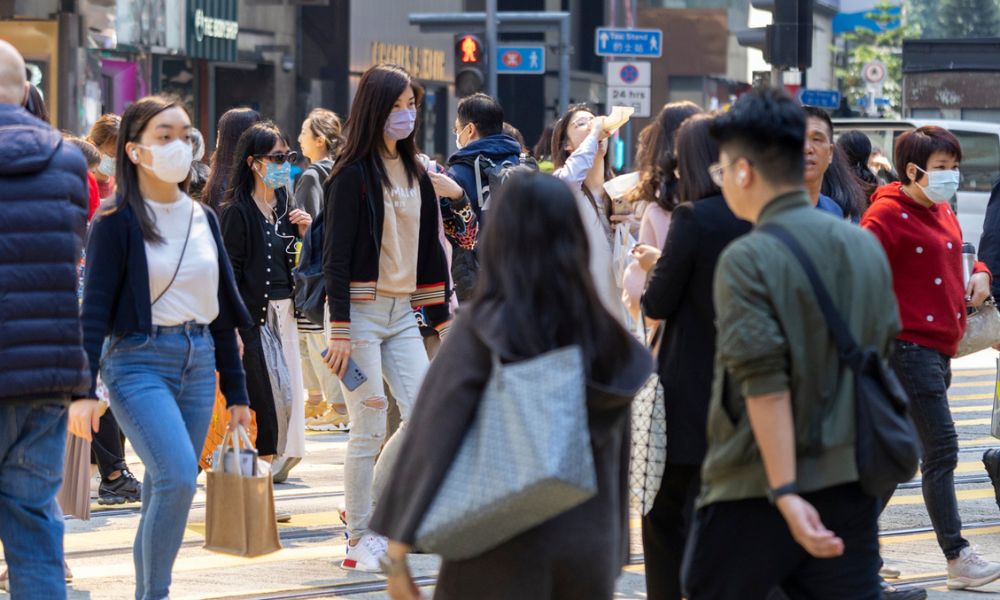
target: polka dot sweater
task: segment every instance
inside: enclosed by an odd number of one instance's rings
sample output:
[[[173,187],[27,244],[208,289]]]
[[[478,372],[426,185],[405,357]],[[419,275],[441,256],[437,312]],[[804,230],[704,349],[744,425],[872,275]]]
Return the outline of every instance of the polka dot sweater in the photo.
[[[904,193],[899,182],[880,187],[873,196],[873,203],[861,219],[861,226],[875,234],[885,249],[893,276],[893,285],[903,327],[899,339],[934,349],[948,356],[955,354],[966,327],[965,296],[962,261],[962,235],[958,220],[948,204],[936,204],[929,208],[919,204]],[[978,261],[975,271],[990,273],[985,264]]]

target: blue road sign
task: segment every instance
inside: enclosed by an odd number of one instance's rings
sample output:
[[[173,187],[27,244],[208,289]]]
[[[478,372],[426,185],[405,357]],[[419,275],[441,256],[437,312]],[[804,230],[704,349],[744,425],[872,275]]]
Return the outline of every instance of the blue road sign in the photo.
[[[600,56],[655,57],[662,57],[662,31],[650,29],[604,28],[597,28],[596,33],[595,53]]]
[[[826,109],[836,109],[840,106],[841,96],[840,92],[831,90],[823,90],[803,89],[798,92],[799,101],[803,105]]]
[[[875,98],[875,105],[877,106],[881,106],[886,107],[891,106],[891,100],[888,98]]]
[[[505,46],[497,47],[496,56],[497,74],[544,74],[546,70],[545,65],[545,45]]]

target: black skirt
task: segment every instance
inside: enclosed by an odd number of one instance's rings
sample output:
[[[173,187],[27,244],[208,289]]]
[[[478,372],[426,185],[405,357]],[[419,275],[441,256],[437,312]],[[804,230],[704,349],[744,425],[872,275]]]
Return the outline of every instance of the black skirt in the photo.
[[[246,384],[251,409],[256,413],[257,432],[256,447],[260,456],[277,455],[278,425],[274,399],[260,333],[260,327],[256,326],[246,329],[240,329],[240,335],[244,344],[243,363],[246,374]]]

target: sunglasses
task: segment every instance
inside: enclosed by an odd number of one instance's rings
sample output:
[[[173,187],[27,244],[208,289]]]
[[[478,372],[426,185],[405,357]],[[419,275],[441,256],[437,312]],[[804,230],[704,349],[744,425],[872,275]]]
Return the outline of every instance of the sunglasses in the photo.
[[[286,162],[290,162],[294,163],[297,162],[299,156],[297,152],[293,151],[285,153],[280,153],[262,154],[254,155],[254,160],[261,160],[265,159],[278,164],[282,164]]]

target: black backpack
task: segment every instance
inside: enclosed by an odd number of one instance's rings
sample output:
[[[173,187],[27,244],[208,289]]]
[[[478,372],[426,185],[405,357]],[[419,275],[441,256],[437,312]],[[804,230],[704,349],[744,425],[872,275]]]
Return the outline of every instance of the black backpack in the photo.
[[[788,248],[798,261],[809,279],[818,303],[837,346],[841,361],[850,367],[855,376],[856,463],[861,487],[869,494],[878,498],[887,498],[899,484],[909,481],[916,473],[920,456],[915,427],[909,416],[909,400],[898,379],[874,347],[860,348],[836,309],[813,264],[798,241],[785,229],[773,223],[762,226],[757,230],[776,237]]]
[[[469,165],[473,170],[475,175],[477,195],[469,200],[477,204],[480,214],[488,210],[491,196],[500,190],[515,168],[526,167],[538,171],[538,165],[534,158],[522,153],[516,163],[508,160],[498,163],[481,154],[474,157],[465,157],[456,163]],[[451,273],[456,296],[461,303],[470,298],[478,277],[479,263],[476,252],[460,248],[453,248]]]
[[[325,326],[324,314],[326,299],[325,285],[322,267],[323,263],[323,224],[324,220],[320,214],[311,224],[304,235],[300,251],[299,264],[293,271],[293,276],[295,285],[294,300],[295,308],[307,319],[312,323],[319,326]]]

